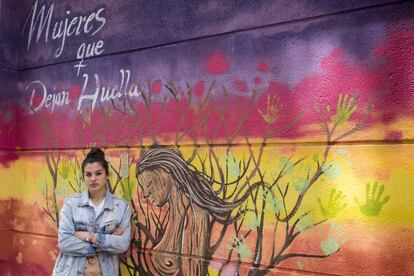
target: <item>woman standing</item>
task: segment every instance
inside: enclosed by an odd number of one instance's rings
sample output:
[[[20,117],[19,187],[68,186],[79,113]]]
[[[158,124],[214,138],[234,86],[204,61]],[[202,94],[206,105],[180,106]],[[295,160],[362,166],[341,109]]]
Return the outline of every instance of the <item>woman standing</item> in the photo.
[[[124,200],[115,196],[110,192],[108,179],[109,175],[108,163],[102,150],[94,147],[87,155],[82,164],[82,174],[88,191],[66,198],[60,216],[60,221],[58,233],[58,245],[61,251],[56,261],[53,274],[57,276],[71,275],[103,275],[119,275],[119,263],[118,254],[125,252],[129,248],[131,235],[130,222],[131,212],[128,203]]]

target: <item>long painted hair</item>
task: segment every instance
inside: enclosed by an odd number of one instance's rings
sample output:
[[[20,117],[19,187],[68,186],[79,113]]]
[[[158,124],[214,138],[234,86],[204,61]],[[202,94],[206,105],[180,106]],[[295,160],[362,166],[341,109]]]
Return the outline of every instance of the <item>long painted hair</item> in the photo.
[[[143,151],[137,163],[136,172],[136,177],[147,170],[153,170],[161,168],[172,176],[178,186],[178,189],[182,191],[189,196],[190,202],[195,204],[208,211],[210,215],[217,219],[220,223],[228,223],[237,219],[237,215],[232,218],[230,216],[231,212],[243,202],[247,197],[250,191],[250,189],[239,199],[233,202],[229,202],[222,199],[217,196],[208,180],[200,173],[192,169],[186,162],[179,152],[172,149],[164,148],[154,148]]]

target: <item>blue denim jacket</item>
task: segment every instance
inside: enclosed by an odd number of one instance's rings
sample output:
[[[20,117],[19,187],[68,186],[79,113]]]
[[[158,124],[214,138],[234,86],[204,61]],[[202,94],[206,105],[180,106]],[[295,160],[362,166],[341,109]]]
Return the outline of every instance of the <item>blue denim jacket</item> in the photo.
[[[56,261],[53,273],[56,276],[68,276],[83,275],[86,262],[86,256],[97,255],[100,263],[101,271],[103,276],[110,275],[118,275],[119,271],[119,263],[118,254],[127,251],[130,244],[131,234],[130,220],[131,212],[129,205],[126,201],[113,195],[107,188],[103,209],[99,215],[95,218],[95,212],[93,207],[89,205],[89,195],[87,191],[67,198],[61,210],[58,234],[58,245],[61,251]],[[79,239],[74,235],[75,231],[89,231],[97,233],[97,245]],[[110,235],[117,227],[121,227],[125,229],[122,235]]]

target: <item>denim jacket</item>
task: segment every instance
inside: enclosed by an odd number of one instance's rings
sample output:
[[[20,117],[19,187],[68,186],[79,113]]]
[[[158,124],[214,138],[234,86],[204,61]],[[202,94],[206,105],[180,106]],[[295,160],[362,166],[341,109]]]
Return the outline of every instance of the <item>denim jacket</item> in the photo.
[[[87,256],[97,255],[99,260],[102,276],[111,275],[119,275],[119,263],[118,254],[125,252],[129,248],[131,236],[131,230],[130,223],[131,211],[128,203],[124,200],[115,196],[107,189],[103,208],[100,214],[95,218],[95,212],[93,207],[89,205],[89,196],[88,191],[66,198],[60,214],[60,222],[58,232],[58,245],[61,251],[56,261],[53,273],[54,276],[68,276],[83,275]],[[76,231],[88,231],[97,233],[97,245],[79,239],[74,235]],[[121,227],[125,229],[122,235],[110,235],[117,227]]]

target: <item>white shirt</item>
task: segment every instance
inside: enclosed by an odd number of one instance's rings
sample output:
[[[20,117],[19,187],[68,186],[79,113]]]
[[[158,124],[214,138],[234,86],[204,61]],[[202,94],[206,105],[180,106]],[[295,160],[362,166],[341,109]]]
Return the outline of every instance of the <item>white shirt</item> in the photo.
[[[91,200],[90,198],[89,201],[89,205],[91,205],[94,209],[95,213],[95,217],[96,219],[102,210],[104,205],[105,197],[98,205],[94,205],[92,201]]]

